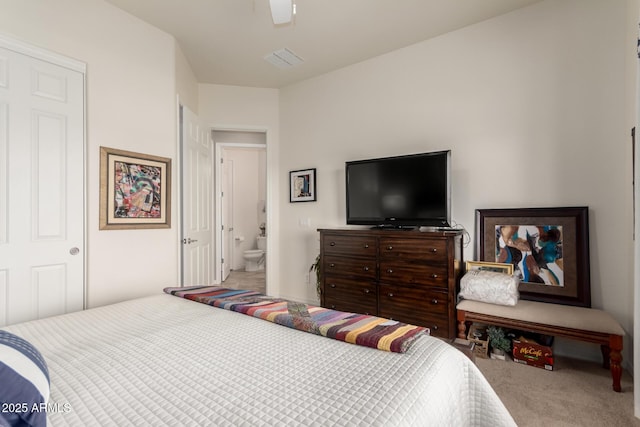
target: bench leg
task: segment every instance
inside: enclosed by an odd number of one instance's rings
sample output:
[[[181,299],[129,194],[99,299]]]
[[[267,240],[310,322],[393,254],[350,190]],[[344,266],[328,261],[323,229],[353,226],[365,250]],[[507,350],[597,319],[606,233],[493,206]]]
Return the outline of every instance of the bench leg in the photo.
[[[602,344],[601,346],[601,350],[603,362],[602,367],[606,369],[610,369],[610,356],[611,350],[609,346],[609,345]]]
[[[458,330],[458,335],[457,333],[458,338],[462,339],[466,339],[466,329],[465,312],[461,310],[457,310]]]
[[[623,340],[622,336],[618,335],[611,335],[609,341],[609,363],[612,377],[613,381],[613,390],[617,392],[621,392],[621,378],[622,370],[621,366],[622,358],[621,352],[623,347]],[[605,352],[603,349],[603,356]]]

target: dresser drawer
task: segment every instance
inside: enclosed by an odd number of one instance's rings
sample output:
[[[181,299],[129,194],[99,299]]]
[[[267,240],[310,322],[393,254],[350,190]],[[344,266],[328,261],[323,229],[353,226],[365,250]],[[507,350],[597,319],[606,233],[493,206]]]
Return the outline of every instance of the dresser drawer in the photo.
[[[437,291],[427,288],[417,288],[381,283],[378,286],[378,298],[380,307],[391,313],[402,314],[409,314],[413,313],[417,316],[422,316],[436,314],[447,316],[449,308],[449,300],[447,292],[443,291]]]
[[[380,258],[390,258],[417,259],[447,263],[447,241],[438,239],[408,239],[390,238],[380,237]]]
[[[342,236],[336,234],[322,235],[322,249],[325,255],[336,254],[346,254],[350,256],[359,256],[375,258],[377,253],[376,238],[371,236]]]
[[[325,297],[324,307],[334,310],[348,312],[371,315],[376,315],[377,311],[377,303],[375,299],[375,293],[372,293],[371,296],[363,297],[361,296],[356,299],[347,298],[345,297],[335,298]]]
[[[429,327],[431,336],[443,338],[449,338],[453,335],[454,331],[450,329],[450,324],[447,317],[434,315],[427,315],[419,317],[413,316],[411,314],[398,318],[394,320],[419,326]],[[381,315],[380,315],[382,317],[386,317]]]
[[[376,280],[376,265],[375,258],[371,259],[363,258],[354,258],[335,256],[327,256],[325,252],[322,268],[323,266],[322,272],[327,276],[359,277],[365,279]]]
[[[405,262],[394,259],[382,259],[380,262],[380,281],[391,283],[406,284],[413,284],[434,287],[442,287],[446,288],[448,285],[448,272],[447,265],[432,264],[427,264],[416,262]]]
[[[360,280],[352,280],[339,276],[326,275],[324,286],[324,294],[325,298],[335,299],[340,298],[356,300],[369,299],[375,302],[376,300],[376,286],[375,282],[368,282]]]

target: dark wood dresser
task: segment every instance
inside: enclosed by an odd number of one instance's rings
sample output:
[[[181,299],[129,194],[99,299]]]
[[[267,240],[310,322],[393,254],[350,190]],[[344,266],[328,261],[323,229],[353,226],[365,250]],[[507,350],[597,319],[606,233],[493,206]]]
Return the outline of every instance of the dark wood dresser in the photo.
[[[455,299],[458,291],[460,274],[462,266],[462,231],[422,232],[415,230],[382,230],[320,229],[321,281],[321,306],[337,310],[375,315],[430,328],[431,335],[446,338],[455,338],[457,331],[455,309]]]

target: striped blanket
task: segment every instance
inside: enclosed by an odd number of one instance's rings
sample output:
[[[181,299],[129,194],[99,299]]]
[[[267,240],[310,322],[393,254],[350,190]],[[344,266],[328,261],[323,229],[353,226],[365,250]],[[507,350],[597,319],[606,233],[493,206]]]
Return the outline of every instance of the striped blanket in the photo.
[[[254,291],[233,289],[214,286],[194,286],[190,287],[168,287],[163,290],[169,294],[259,318],[292,328],[350,343],[403,354],[419,336],[429,334],[429,329],[374,316],[343,312],[283,299],[270,297]]]

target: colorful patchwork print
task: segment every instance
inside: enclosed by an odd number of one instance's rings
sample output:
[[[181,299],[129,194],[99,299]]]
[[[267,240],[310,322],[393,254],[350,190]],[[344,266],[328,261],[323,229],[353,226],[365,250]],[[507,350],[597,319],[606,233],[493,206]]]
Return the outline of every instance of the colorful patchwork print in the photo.
[[[429,329],[379,317],[338,311],[311,305],[267,296],[254,291],[233,289],[214,286],[195,286],[191,287],[170,287],[163,289],[166,293],[198,302],[252,316],[295,329],[350,343],[403,354],[420,335],[429,335]]]

